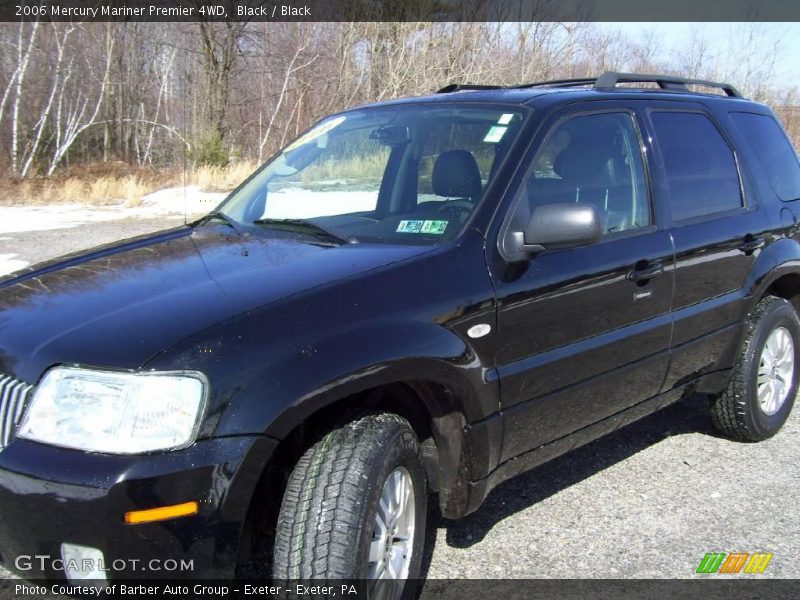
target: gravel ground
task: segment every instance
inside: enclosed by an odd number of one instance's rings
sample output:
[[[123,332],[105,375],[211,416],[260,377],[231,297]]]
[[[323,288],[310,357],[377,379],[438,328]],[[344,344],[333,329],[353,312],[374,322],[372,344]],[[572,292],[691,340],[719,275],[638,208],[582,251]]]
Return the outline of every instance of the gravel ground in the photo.
[[[796,504],[800,493],[800,418],[796,410],[783,430],[775,438],[759,444],[737,444],[714,434],[704,397],[693,397],[497,487],[479,511],[460,521],[446,521],[433,509],[429,518],[428,545],[425,567],[428,578],[692,578],[705,552],[767,551],[775,555],[763,577],[800,578],[800,513]],[[105,222],[78,228],[0,235],[0,253],[18,254],[19,259],[35,262],[89,246],[172,226],[181,220],[152,219]]]

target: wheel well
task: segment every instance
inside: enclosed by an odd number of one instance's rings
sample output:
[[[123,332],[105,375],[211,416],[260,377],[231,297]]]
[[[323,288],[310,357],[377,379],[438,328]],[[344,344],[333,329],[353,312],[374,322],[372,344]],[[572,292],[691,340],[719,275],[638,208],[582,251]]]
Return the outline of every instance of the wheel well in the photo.
[[[327,432],[368,413],[388,412],[400,415],[409,421],[420,442],[421,457],[427,474],[431,491],[438,492],[441,479],[454,478],[463,471],[459,468],[465,419],[453,392],[444,386],[429,381],[406,381],[378,386],[338,400],[326,406],[298,425],[281,441],[263,471],[252,498],[239,552],[239,576],[247,578],[261,578],[271,576],[272,552],[276,524],[282,499],[289,476],[298,459]]]
[[[787,274],[780,277],[769,286],[764,295],[772,295],[780,297],[790,301],[796,310],[800,311],[800,274]]]

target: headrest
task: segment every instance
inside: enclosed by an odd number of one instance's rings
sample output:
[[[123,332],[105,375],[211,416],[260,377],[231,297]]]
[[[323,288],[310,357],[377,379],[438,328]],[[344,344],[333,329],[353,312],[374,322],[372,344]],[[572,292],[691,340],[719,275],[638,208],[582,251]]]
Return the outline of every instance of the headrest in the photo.
[[[610,157],[607,154],[607,149],[603,148],[604,152],[596,146],[575,141],[559,153],[553,165],[556,173],[564,180],[590,182],[601,176],[603,169],[607,164]]]
[[[434,193],[439,196],[450,198],[468,198],[476,201],[482,193],[482,186],[479,168],[476,161],[471,153],[465,150],[448,150],[438,156],[434,165],[432,175],[432,185]]]

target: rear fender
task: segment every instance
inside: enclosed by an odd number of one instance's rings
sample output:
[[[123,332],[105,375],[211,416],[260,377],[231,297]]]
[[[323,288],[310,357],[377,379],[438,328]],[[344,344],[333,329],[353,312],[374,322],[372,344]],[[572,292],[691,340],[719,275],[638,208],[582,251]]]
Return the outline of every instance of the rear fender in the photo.
[[[715,394],[727,387],[730,370],[734,364],[743,340],[744,330],[742,326],[744,321],[777,280],[786,275],[800,275],[800,244],[792,238],[782,238],[764,247],[759,254],[751,269],[743,287],[739,292],[742,297],[741,308],[738,324],[739,332],[734,337],[735,342],[730,344],[719,360],[716,371],[704,377],[697,387],[698,392]]]

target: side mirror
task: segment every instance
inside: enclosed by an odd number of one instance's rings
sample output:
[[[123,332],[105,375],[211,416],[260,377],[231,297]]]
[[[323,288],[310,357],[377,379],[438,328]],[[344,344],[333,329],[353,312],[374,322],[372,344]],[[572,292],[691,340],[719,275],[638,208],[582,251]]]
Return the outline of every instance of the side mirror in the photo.
[[[561,249],[582,246],[597,242],[603,235],[603,225],[599,214],[594,206],[580,203],[558,203],[543,205],[536,207],[524,231],[512,231],[507,234],[512,237],[506,247],[507,254],[521,258],[547,249]]]

